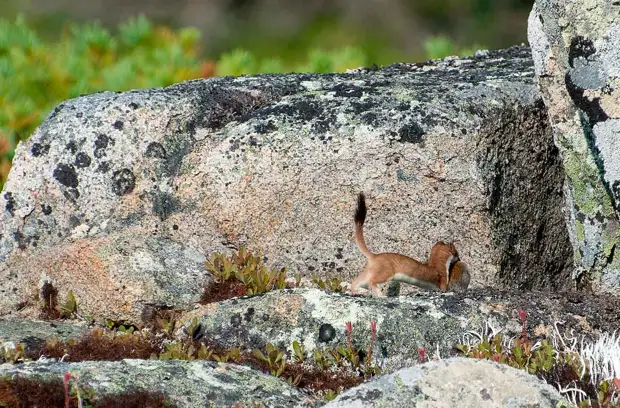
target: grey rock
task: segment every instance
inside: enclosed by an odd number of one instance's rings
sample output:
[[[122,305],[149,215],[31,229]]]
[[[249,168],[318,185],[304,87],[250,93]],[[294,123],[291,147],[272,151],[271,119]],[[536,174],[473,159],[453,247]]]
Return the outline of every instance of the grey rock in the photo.
[[[208,279],[195,266],[200,256],[242,245],[261,250],[272,266],[289,268],[291,274],[337,276],[349,281],[360,271],[365,260],[354,245],[352,219],[357,192],[365,191],[370,211],[364,233],[373,251],[396,251],[425,260],[435,240],[455,240],[463,259],[471,267],[472,287],[486,285],[526,288],[569,288],[572,252],[562,210],[562,167],[533,77],[533,65],[528,47],[514,47],[506,50],[483,52],[471,58],[452,58],[420,64],[396,64],[379,70],[360,69],[344,74],[263,75],[190,81],[165,88],[116,93],[106,92],[73,99],[58,106],[27,141],[19,144],[0,202],[0,315],[13,312],[17,305],[30,299],[30,289],[42,273],[59,282],[60,298],[72,289],[82,300],[84,314],[137,321],[147,307],[187,307],[200,293],[190,293]],[[95,266],[88,280],[72,279],[74,266],[58,267],[54,254],[72,257],[86,277],[84,257]],[[102,255],[101,244],[124,236],[128,237],[128,248],[140,248],[141,260],[131,251]],[[173,266],[167,266],[156,249],[170,245]],[[159,243],[150,246],[147,237]]]
[[[414,367],[408,367],[387,375],[379,377],[344,392],[323,407],[328,408],[347,408],[380,407],[384,408],[417,407],[449,408],[456,407],[496,407],[509,408],[544,407],[555,408],[560,404],[569,405],[556,389],[524,371],[490,361],[464,358],[452,358],[445,360],[433,361]]]
[[[536,339],[553,337],[556,326],[562,335],[570,332],[574,335],[593,339],[602,332],[613,332],[620,329],[620,314],[615,297],[585,296],[580,294],[508,291],[486,288],[475,288],[465,293],[408,295],[388,299],[365,296],[353,296],[327,292],[317,289],[300,288],[269,292],[264,295],[234,299],[208,304],[185,314],[179,318],[186,326],[194,317],[198,318],[204,338],[209,340],[209,344],[227,348],[234,347],[249,351],[255,347],[264,348],[267,342],[293,353],[292,344],[297,339],[311,357],[315,349],[327,349],[346,344],[347,334],[346,323],[351,321],[353,346],[366,351],[371,343],[371,322],[376,321],[377,335],[373,355],[384,370],[391,371],[418,361],[421,346],[429,357],[437,353],[443,358],[457,354],[455,345],[477,338],[465,333],[472,331],[481,335],[501,332],[506,339],[520,335],[522,328],[519,311],[526,310],[528,331],[536,333]],[[184,331],[180,326],[178,335]]]
[[[45,321],[30,319],[0,319],[0,343],[4,342],[21,343],[25,344],[29,349],[36,348],[44,343],[46,339],[53,337],[63,340],[71,338],[75,338],[89,331],[89,329],[85,322],[77,321]]]
[[[249,407],[253,403],[262,403],[266,407],[309,407],[316,406],[313,400],[287,382],[244,366],[200,360],[151,360],[125,359],[120,361],[95,361],[68,363],[52,362],[32,362],[16,365],[5,364],[0,366],[0,375],[20,376],[33,379],[47,380],[62,379],[64,373],[70,371],[77,379],[77,384],[82,390],[82,396],[87,388],[97,396],[121,394],[135,389],[163,393],[177,407],[230,407],[237,403],[246,403]]]
[[[63,242],[51,247],[38,247],[26,254],[17,254],[11,261],[14,269],[21,272],[5,274],[0,270],[0,279],[7,294],[0,299],[0,305],[10,309],[15,299],[20,299],[21,311],[12,313],[23,317],[37,315],[40,306],[32,294],[41,280],[49,280],[59,293],[58,304],[65,302],[67,290],[72,290],[78,302],[78,313],[84,317],[89,316],[101,321],[105,318],[117,321],[138,324],[148,320],[156,310],[172,307],[190,310],[199,300],[208,277],[204,267],[205,257],[195,249],[162,236],[148,236],[124,231],[91,237],[83,237]]]
[[[580,287],[588,287],[597,292],[617,293],[620,288],[620,260],[615,251],[620,241],[620,152],[620,47],[620,5],[610,0],[581,0],[569,2],[553,0],[536,0],[528,21],[528,38],[531,45],[537,79],[553,127],[555,142],[562,156],[566,177],[565,192],[568,231],[573,246],[575,270],[572,277],[580,282]]]

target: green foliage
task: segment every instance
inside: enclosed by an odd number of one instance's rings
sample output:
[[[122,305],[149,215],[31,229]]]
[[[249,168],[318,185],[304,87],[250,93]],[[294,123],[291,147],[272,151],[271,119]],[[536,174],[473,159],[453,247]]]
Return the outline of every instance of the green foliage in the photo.
[[[26,139],[49,113],[62,101],[82,95],[106,90],[119,91],[137,88],[159,87],[203,76],[203,65],[198,56],[200,48],[198,31],[189,27],[175,31],[164,27],[155,27],[144,17],[133,18],[119,25],[116,35],[97,23],[67,25],[58,42],[44,42],[21,15],[13,21],[0,19],[0,119],[0,188],[6,178],[17,142]]]
[[[295,340],[292,345],[296,361],[300,363],[303,363],[305,358],[305,352],[302,345],[296,340]]]
[[[67,294],[67,299],[64,305],[58,305],[58,309],[62,317],[69,317],[76,313],[78,304],[74,294],[70,289]]]
[[[455,346],[464,356],[482,359],[488,359],[517,368],[526,370],[530,373],[534,374],[542,372],[548,372],[554,367],[558,354],[551,344],[546,340],[541,341],[539,347],[532,351],[532,341],[517,341],[510,349],[506,349],[502,344],[504,338],[499,334],[490,339],[485,335],[481,342],[474,346],[460,344]]]
[[[26,346],[22,343],[0,342],[0,363],[9,363],[13,364],[25,361],[26,357]]]
[[[575,389],[585,398],[572,402],[582,408],[594,406],[608,408],[617,407],[617,396],[614,401],[615,392],[620,389],[620,379],[604,380],[594,386],[590,380],[589,368],[578,352],[572,349],[562,350],[556,350],[548,340],[544,339],[534,344],[525,331],[525,313],[519,312],[523,322],[523,330],[520,336],[513,342],[505,342],[501,334],[497,334],[491,337],[485,335],[475,344],[459,344],[455,346],[462,356],[481,359],[488,359],[520,369],[524,369],[562,390],[567,390],[577,395]],[[588,398],[595,402],[590,403]]]
[[[335,292],[343,292],[343,289],[341,285],[342,282],[340,278],[336,277],[329,279],[324,280],[320,278],[315,274],[312,279],[312,282],[320,288],[325,290],[329,290]]]
[[[260,361],[267,365],[271,374],[277,377],[279,377],[282,373],[286,367],[286,362],[284,358],[284,353],[275,346],[270,343],[266,344],[266,355],[261,350],[257,348],[253,349],[252,354]]]
[[[286,288],[286,268],[277,269],[269,268],[263,264],[260,252],[256,255],[252,252],[242,248],[229,257],[224,254],[216,253],[212,255],[210,259],[206,261],[206,268],[213,276],[217,283],[222,283],[228,281],[234,280],[243,284],[248,295],[254,295],[264,293],[268,291]]]
[[[452,39],[445,35],[439,35],[427,38],[423,45],[428,59],[437,59],[455,55],[458,56],[471,56],[479,49],[484,49],[482,45],[475,44],[469,47],[461,48],[459,49],[456,43]]]

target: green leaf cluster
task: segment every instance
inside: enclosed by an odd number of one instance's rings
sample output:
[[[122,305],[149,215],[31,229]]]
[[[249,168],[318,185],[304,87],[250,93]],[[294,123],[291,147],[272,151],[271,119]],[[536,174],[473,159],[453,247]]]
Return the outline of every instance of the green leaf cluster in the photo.
[[[241,250],[234,252],[230,258],[226,254],[214,253],[206,263],[206,268],[213,276],[216,281],[220,282],[232,280],[236,280],[244,284],[247,289],[247,295],[253,295],[264,293],[271,290],[282,289],[287,288],[286,277],[287,272],[286,268],[277,269],[268,267],[264,264],[260,253],[255,254],[243,248],[239,249]]]

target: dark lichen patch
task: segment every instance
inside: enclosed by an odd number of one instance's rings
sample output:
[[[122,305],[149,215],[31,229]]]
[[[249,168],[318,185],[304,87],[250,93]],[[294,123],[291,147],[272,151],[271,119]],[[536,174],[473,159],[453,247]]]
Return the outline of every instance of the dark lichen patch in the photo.
[[[6,201],[5,206],[5,210],[12,216],[14,216],[15,206],[15,201],[12,192],[7,192],[4,194],[4,198]]]
[[[65,145],[65,149],[73,154],[77,153],[78,147],[75,141],[70,141]]]
[[[49,144],[34,143],[31,148],[31,154],[35,157],[41,156],[46,154],[49,152],[50,146]]]
[[[131,193],[135,187],[135,177],[133,173],[130,169],[125,168],[120,170],[115,171],[112,176],[112,189],[115,194],[119,196],[125,195]]]
[[[379,122],[377,114],[374,112],[366,112],[361,115],[361,119],[362,123],[363,123],[370,126],[377,127],[379,126]]]
[[[570,72],[565,74],[565,83],[568,92],[572,100],[578,108],[585,112],[588,117],[588,120],[591,126],[597,123],[609,119],[609,117],[600,104],[600,98],[596,97],[591,100],[584,94],[586,90],[576,85],[573,81]]]
[[[76,155],[76,157],[74,163],[77,168],[85,168],[90,166],[91,162],[91,157],[89,156],[85,153],[81,152]]]
[[[349,103],[349,108],[347,109],[347,113],[359,114],[372,110],[375,105],[375,104],[372,103],[368,101],[353,101]]]
[[[351,84],[344,83],[340,83],[329,90],[335,92],[335,97],[351,97],[358,98],[363,96],[363,90],[358,86]]]
[[[263,120],[257,122],[254,126],[254,131],[259,134],[264,134],[278,130],[277,126],[275,126],[271,120],[267,121],[261,121]]]
[[[617,209],[620,205],[620,180],[616,180],[612,185],[611,189],[614,197],[614,201],[616,205]]]
[[[269,97],[262,93],[256,94],[243,90],[232,88],[222,88],[209,85],[205,85],[205,89],[200,91],[201,98],[196,102],[198,106],[196,116],[186,124],[187,132],[193,135],[197,128],[206,128],[214,130],[220,129],[233,120],[238,120],[263,106],[269,102]]]
[[[104,134],[99,134],[94,142],[95,149],[94,150],[94,156],[97,158],[101,158],[106,154],[106,150],[110,144],[114,144],[114,141],[108,136]]]
[[[50,205],[42,204],[41,205],[41,211],[42,211],[44,215],[50,215],[52,212],[52,208]]]
[[[153,158],[166,159],[167,155],[166,151],[162,144],[157,142],[152,142],[148,144],[148,145],[145,153],[146,157]]]
[[[58,182],[67,187],[76,188],[78,185],[78,179],[76,171],[73,165],[59,163],[56,168],[53,172],[53,176]]]
[[[249,307],[244,314],[244,320],[247,322],[251,322],[253,316],[255,312],[255,310],[253,307]]]
[[[324,118],[315,120],[312,124],[311,127],[311,131],[314,133],[320,134],[324,134],[330,130],[332,126],[336,119],[332,116]]]
[[[110,167],[110,163],[108,161],[104,161],[100,163],[97,168],[96,171],[100,173],[106,173],[109,171]]]
[[[596,53],[593,41],[582,36],[575,36],[571,41],[568,58],[569,58],[569,65],[574,68],[574,60],[581,57],[582,58],[587,59]]]
[[[80,194],[77,188],[70,188],[63,191],[63,196],[68,200],[75,204],[79,198]]]
[[[179,201],[175,197],[168,193],[162,192],[156,192],[152,194],[152,205],[153,211],[162,221],[166,220],[169,216],[179,209]]]
[[[241,325],[242,321],[242,319],[240,313],[235,313],[237,314],[232,315],[230,321],[231,326],[235,327],[239,327]]]
[[[123,122],[119,120],[118,120],[114,122],[113,127],[118,130],[122,130],[124,126]]]
[[[401,142],[420,144],[423,148],[424,144],[424,131],[418,124],[414,123],[410,123],[401,127],[398,131],[398,135]]]

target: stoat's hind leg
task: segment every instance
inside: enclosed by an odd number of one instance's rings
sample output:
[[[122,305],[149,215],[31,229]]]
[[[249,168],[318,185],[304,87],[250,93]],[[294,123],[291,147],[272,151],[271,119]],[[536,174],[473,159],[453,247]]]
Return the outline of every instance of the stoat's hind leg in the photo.
[[[353,281],[351,285],[351,293],[353,294],[357,294],[357,290],[358,288],[369,289],[369,277],[370,279],[369,267],[370,266],[366,265],[363,270]]]

